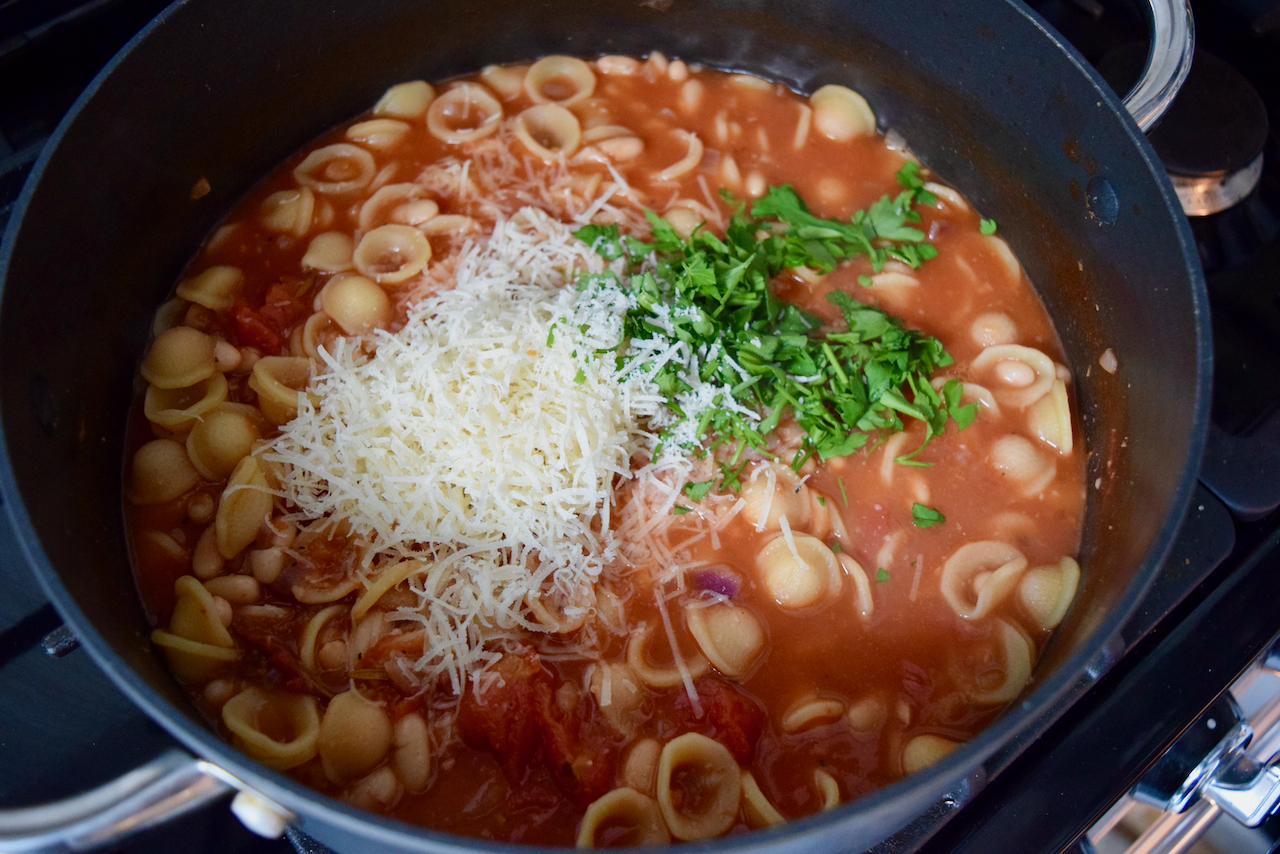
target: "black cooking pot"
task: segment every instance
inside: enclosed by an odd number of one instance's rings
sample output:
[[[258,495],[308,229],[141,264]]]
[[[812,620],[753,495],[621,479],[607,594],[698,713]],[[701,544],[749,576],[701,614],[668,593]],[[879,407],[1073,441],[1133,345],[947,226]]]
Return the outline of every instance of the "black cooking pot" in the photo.
[[[0,483],[25,551],[48,594],[80,640],[123,691],[188,747],[294,814],[301,829],[340,850],[446,851],[506,848],[416,829],[349,809],[239,755],[208,728],[156,655],[131,577],[121,512],[124,428],[153,314],[205,235],[259,177],[316,135],[368,108],[391,82],[415,78],[438,80],[496,62],[527,60],[547,53],[667,55],[762,74],[805,92],[834,81],[863,92],[884,126],[900,133],[920,158],[998,222],[1054,317],[1074,373],[1089,458],[1080,594],[1022,695],[990,728],[933,767],[829,813],[765,832],[694,846],[722,850],[858,850],[889,835],[947,794],[960,803],[1109,667],[1120,626],[1162,564],[1190,495],[1204,439],[1210,371],[1208,305],[1188,226],[1149,146],[1122,106],[1080,58],[1030,12],[1010,0],[752,0],[597,0],[363,0],[184,0],[162,15],[98,79],[61,127],[36,168],[4,241],[0,336],[5,356],[0,398],[6,454]],[[1098,362],[1108,348],[1119,362],[1113,373]],[[203,177],[212,191],[195,200],[190,190]]]

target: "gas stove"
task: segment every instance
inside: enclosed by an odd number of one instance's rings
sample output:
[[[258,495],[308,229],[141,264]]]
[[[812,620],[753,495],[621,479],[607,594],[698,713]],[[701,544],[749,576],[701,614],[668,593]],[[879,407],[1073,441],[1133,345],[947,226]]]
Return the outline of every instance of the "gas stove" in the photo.
[[[1280,0],[1193,2],[1199,51],[1186,89],[1150,139],[1166,164],[1192,225],[1208,281],[1215,339],[1213,419],[1198,488],[1178,539],[1159,578],[1112,648],[1113,664],[1090,689],[1063,709],[1033,740],[1009,745],[985,766],[985,775],[876,848],[878,854],[1013,851],[1039,854],[1117,850],[1111,829],[1136,813],[1130,791],[1141,781],[1147,802],[1164,766],[1151,767],[1170,745],[1196,738],[1217,744],[1219,721],[1236,713],[1224,692],[1252,681],[1280,633],[1280,291],[1280,56]],[[46,803],[90,790],[174,747],[174,741],[121,695],[85,654],[56,632],[61,622],[34,580],[6,519],[0,522],[0,732],[0,836],[8,809]],[[0,0],[0,229],[4,226],[28,173],[63,114],[108,59],[166,4],[160,0]],[[1138,4],[1120,0],[1032,0],[1030,5],[1065,35],[1118,91],[1126,91],[1145,58],[1145,23]],[[286,839],[264,840],[244,829],[220,799],[169,823],[137,833],[115,851],[320,852],[320,848],[291,830]],[[1280,819],[1266,821],[1232,851],[1274,850]],[[1269,695],[1247,701],[1265,723],[1280,715]],[[1156,825],[1209,819],[1203,802],[1181,819],[1156,819]],[[1186,850],[1143,837],[1134,851]]]

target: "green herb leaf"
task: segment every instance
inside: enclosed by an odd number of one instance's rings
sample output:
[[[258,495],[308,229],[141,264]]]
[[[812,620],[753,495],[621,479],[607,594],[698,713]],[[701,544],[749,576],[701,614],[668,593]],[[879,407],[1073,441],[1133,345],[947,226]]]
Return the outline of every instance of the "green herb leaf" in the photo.
[[[875,579],[876,582],[885,582],[889,580],[890,576],[886,569],[882,567],[878,567],[876,570]]]
[[[699,354],[696,367],[679,360],[620,362],[623,369],[649,374],[678,420],[658,436],[664,443],[679,433],[688,444],[688,421],[696,428],[697,442],[712,446],[730,440],[744,447],[764,448],[766,436],[789,415],[806,433],[791,465],[797,468],[815,455],[822,460],[851,454],[881,434],[903,430],[907,418],[927,424],[925,443],[943,431],[950,408],[929,384],[933,371],[952,362],[939,340],[906,328],[902,322],[839,291],[828,298],[840,307],[847,328],[826,332],[819,319],[775,297],[769,284],[784,268],[803,266],[827,272],[846,260],[862,256],[876,272],[891,258],[916,267],[937,254],[916,224],[922,219],[911,205],[933,201],[915,164],[907,161],[897,175],[903,191],[883,197],[844,221],[814,216],[790,185],[772,187],[749,207],[736,203],[723,237],[700,228],[684,239],[661,217],[646,211],[652,237],[647,242],[619,234],[616,226],[586,226],[574,232],[607,259],[625,258],[625,275],[597,274],[579,286],[621,288],[632,303],[623,318],[623,338],[631,342],[633,352],[670,353],[674,346]],[[738,489],[737,478],[725,470],[721,488]],[[697,409],[686,412],[697,388]],[[707,384],[720,391],[707,395]]]
[[[690,482],[685,484],[683,488],[684,493],[694,502],[701,501],[714,485],[715,481],[713,479],[702,482]]]
[[[913,502],[912,511],[913,521],[916,527],[923,528],[928,528],[941,523],[945,522],[945,516],[935,508],[931,508],[917,502]]]
[[[692,508],[681,505],[673,505],[672,510],[672,515],[683,515],[691,512]]]
[[[836,539],[832,539],[830,547],[833,553],[840,553],[842,550],[842,546],[840,540]]]
[[[979,227],[981,234],[988,236],[994,234],[997,230],[997,225],[994,220],[984,218],[980,220]]]
[[[574,382],[579,385],[583,384],[586,380],[586,374],[584,369],[580,367],[577,372],[574,378]]]

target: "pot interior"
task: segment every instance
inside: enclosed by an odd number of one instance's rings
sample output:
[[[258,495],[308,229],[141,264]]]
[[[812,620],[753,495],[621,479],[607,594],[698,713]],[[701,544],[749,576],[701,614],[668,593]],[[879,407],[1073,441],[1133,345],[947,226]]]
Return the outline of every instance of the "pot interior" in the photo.
[[[930,5],[850,0],[792,0],[782,3],[604,2],[379,0],[360,4],[301,2],[229,4],[189,0],[173,7],[98,81],[65,124],[38,168],[7,237],[0,333],[7,357],[0,397],[8,464],[4,492],[37,572],[74,629],[127,691],[193,747],[224,756],[231,753],[206,729],[151,648],[129,567],[121,511],[124,429],[152,315],[205,235],[260,176],[319,133],[368,108],[389,84],[406,79],[438,80],[496,63],[555,53],[644,55],[650,51],[777,79],[802,92],[839,82],[864,93],[885,128],[896,130],[918,156],[1002,228],[1055,321],[1074,373],[1090,460],[1081,590],[1025,694],[988,732],[938,767],[937,784],[900,783],[863,801],[882,815],[857,833],[883,836],[912,814],[885,804],[911,800],[918,808],[1036,720],[1047,705],[1080,682],[1158,568],[1188,498],[1203,437],[1208,383],[1207,311],[1193,248],[1168,186],[1153,170],[1153,156],[1114,98],[1022,8],[1004,0],[954,0]],[[288,797],[302,790],[252,766],[245,772]],[[856,805],[822,824],[848,831]],[[1114,375],[1098,365],[1109,348],[1120,362]],[[212,192],[193,201],[191,187],[203,177]]]

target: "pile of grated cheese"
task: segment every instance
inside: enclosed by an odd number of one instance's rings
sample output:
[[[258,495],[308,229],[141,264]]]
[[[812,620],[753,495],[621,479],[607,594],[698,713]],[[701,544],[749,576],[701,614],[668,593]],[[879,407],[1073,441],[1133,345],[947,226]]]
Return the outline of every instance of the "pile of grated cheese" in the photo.
[[[497,225],[488,240],[463,249],[455,288],[418,302],[399,333],[380,331],[364,342],[339,341],[300,400],[299,413],[266,448],[266,458],[283,464],[282,490],[298,509],[297,518],[345,520],[356,535],[369,539],[380,559],[363,570],[370,584],[387,558],[431,556],[411,582],[421,607],[398,609],[395,618],[419,622],[426,633],[423,657],[411,665],[427,687],[445,676],[458,693],[467,676],[497,656],[483,648],[484,639],[517,627],[546,631],[524,617],[526,596],[557,592],[566,600],[595,581],[616,553],[609,520],[613,483],[630,475],[631,459],[651,453],[655,439],[643,427],[662,408],[662,395],[645,377],[619,375],[615,360],[598,354],[619,348],[628,296],[618,289],[565,287],[582,271],[600,272],[605,262],[562,224],[528,207]]]

